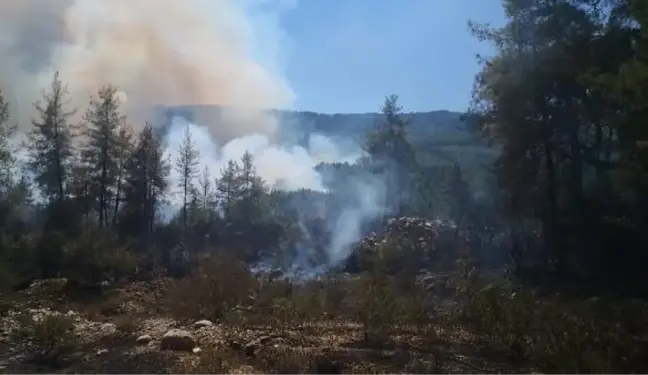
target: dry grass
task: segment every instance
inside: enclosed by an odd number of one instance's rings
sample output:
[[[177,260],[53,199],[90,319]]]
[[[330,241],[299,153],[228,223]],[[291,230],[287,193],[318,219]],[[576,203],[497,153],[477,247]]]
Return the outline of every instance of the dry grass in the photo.
[[[13,333],[13,342],[21,346],[22,352],[26,354],[27,362],[39,365],[45,365],[57,368],[63,366],[68,356],[78,348],[79,344],[74,331],[74,321],[70,318],[66,316],[58,314],[45,314],[36,318],[29,315],[22,315],[18,317],[18,327]]]
[[[254,277],[238,262],[229,258],[219,258],[206,263],[188,277],[177,280],[163,279],[126,285],[87,308],[115,323],[120,339],[108,344],[115,358],[103,361],[97,356],[65,371],[110,372],[113,367],[134,372],[202,373],[384,373],[565,372],[618,373],[647,371],[648,362],[643,355],[647,350],[648,306],[642,301],[600,300],[577,300],[553,296],[539,299],[529,290],[513,290],[507,285],[484,285],[476,271],[467,264],[457,273],[452,286],[456,291],[452,301],[443,300],[433,292],[381,273],[379,269],[352,279],[333,277],[297,285],[271,276]],[[202,353],[157,353],[157,348],[134,350],[134,332],[158,334],[168,328],[162,327],[155,333],[142,321],[173,316],[177,326],[189,328],[196,319],[211,319],[217,326],[196,336]],[[43,329],[24,323],[23,341],[67,348],[67,328]],[[60,354],[66,350],[43,350]]]

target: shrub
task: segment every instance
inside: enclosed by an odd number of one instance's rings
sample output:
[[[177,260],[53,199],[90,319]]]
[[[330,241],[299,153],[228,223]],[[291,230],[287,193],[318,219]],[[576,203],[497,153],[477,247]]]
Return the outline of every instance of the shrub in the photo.
[[[165,298],[165,304],[173,315],[181,319],[221,319],[233,308],[247,301],[256,284],[255,280],[245,265],[241,262],[224,254],[213,259],[204,260],[189,276],[177,281]]]
[[[0,260],[0,295],[11,292],[14,285],[16,285],[18,278],[13,269],[12,265],[8,262]]]
[[[64,274],[67,278],[85,285],[95,285],[108,279],[118,280],[134,274],[137,268],[138,258],[127,249],[119,245],[113,235],[100,230],[91,230],[76,241],[65,246]]]
[[[0,318],[2,317],[6,317],[12,309],[13,308],[13,304],[11,300],[10,301],[8,297],[0,295]]]
[[[300,352],[290,348],[269,346],[261,350],[258,354],[258,362],[260,362],[260,367],[269,373],[282,374],[300,374],[313,373],[312,371],[321,369],[325,366],[314,366],[313,356],[308,353]]]
[[[136,320],[131,316],[126,315],[124,316],[120,316],[113,319],[115,326],[118,331],[128,335],[132,335],[137,331],[138,327]]]
[[[201,374],[222,374],[229,373],[241,366],[240,365],[241,359],[238,354],[229,349],[217,348],[209,348],[201,353],[196,361],[182,362],[173,369],[170,373]]]
[[[375,270],[362,276],[356,287],[357,315],[363,327],[364,339],[366,345],[379,347],[389,340],[390,332],[398,314],[398,307],[393,289],[389,278],[378,265]]]
[[[74,330],[74,320],[63,315],[51,313],[47,313],[36,318],[25,314],[18,319],[19,327],[13,332],[15,341],[21,345],[20,349],[24,350],[30,359],[36,363],[57,367],[62,365],[65,358],[76,350],[78,345]]]

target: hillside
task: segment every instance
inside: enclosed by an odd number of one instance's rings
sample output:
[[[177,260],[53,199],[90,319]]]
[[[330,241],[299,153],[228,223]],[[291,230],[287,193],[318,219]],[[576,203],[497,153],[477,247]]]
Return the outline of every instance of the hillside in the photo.
[[[462,164],[485,163],[495,155],[493,150],[487,147],[461,119],[461,113],[443,110],[436,111],[407,113],[403,116],[410,122],[410,139],[424,160],[429,163],[458,161]],[[329,114],[306,111],[289,111],[277,110],[272,112],[278,116],[281,136],[304,145],[311,134],[318,133],[335,138],[345,138],[361,144],[369,130],[381,121],[382,114],[378,113],[347,113]],[[155,109],[158,123],[167,123],[171,116],[181,116],[190,121],[200,124],[222,124],[228,121],[223,118],[221,106],[184,106],[182,107],[168,107]]]
[[[281,126],[293,128],[297,126],[299,130],[308,133],[317,132],[332,136],[343,136],[358,139],[363,138],[365,133],[381,120],[381,113],[341,113],[331,114],[303,111],[273,110],[269,112],[276,114],[280,120]],[[457,134],[457,142],[461,136],[465,137],[469,134],[460,118],[461,113],[442,110],[437,111],[409,113],[403,116],[411,123],[412,134],[415,138],[436,136],[440,134]],[[193,122],[200,124],[211,124],[224,123],[228,122],[223,116],[221,106],[208,106],[159,107],[155,109],[155,113],[163,123],[171,115],[181,116]]]

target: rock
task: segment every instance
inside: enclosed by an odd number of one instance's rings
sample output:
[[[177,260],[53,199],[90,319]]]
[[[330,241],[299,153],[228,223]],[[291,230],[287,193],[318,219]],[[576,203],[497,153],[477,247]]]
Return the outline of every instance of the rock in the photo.
[[[138,337],[137,336],[136,343],[141,345],[145,345],[152,341],[152,336],[147,334],[146,335],[142,335]]]
[[[177,329],[171,329],[162,337],[160,345],[161,350],[188,351],[192,351],[195,346],[195,340],[191,333],[185,330]]]
[[[200,320],[194,323],[194,329],[198,329],[206,327],[211,327],[214,325],[211,321],[204,319],[202,320]]]
[[[276,335],[270,334],[272,335],[265,335],[260,337],[253,340],[248,343],[242,348],[247,356],[254,357],[263,346],[268,345],[274,340],[278,339],[283,340],[283,337]]]
[[[371,264],[363,264],[362,259],[372,259],[380,252],[385,250],[385,245],[389,243],[389,249],[403,252],[407,251],[409,256],[415,256],[419,264],[426,265],[432,262],[432,258],[447,253],[454,253],[458,249],[464,249],[470,241],[469,233],[456,227],[455,223],[438,219],[430,220],[419,217],[397,217],[389,220],[379,233],[374,232],[362,239],[359,244],[355,246],[347,264],[345,271],[352,273],[358,273]],[[433,262],[438,263],[438,259]]]
[[[109,351],[110,350],[104,348],[102,349],[97,350],[96,355],[97,353],[97,357],[98,356],[108,353]]]
[[[192,350],[192,351],[194,354],[198,354],[202,352],[202,349],[199,347],[194,347]]]
[[[104,331],[113,331],[116,329],[116,325],[113,323],[103,323],[101,326],[101,330]]]

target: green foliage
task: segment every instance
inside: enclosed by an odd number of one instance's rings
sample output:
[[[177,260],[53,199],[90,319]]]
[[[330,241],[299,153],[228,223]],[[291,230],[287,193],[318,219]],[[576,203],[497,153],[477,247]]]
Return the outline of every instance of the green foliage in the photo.
[[[109,205],[113,197],[113,188],[118,180],[119,154],[121,147],[119,136],[119,128],[125,123],[125,118],[120,112],[120,104],[117,94],[117,88],[109,84],[99,89],[96,98],[92,97],[84,117],[87,143],[82,152],[82,166],[87,172],[89,179],[87,187],[89,195],[89,199],[97,204],[98,222],[99,227],[102,228],[108,223],[108,219],[111,212]]]
[[[508,0],[503,3],[508,18],[505,26],[496,29],[472,25],[478,39],[491,42],[497,48],[494,56],[482,58],[483,68],[476,78],[472,111],[480,129],[501,150],[493,168],[502,193],[502,208],[511,222],[514,235],[513,258],[519,271],[530,264],[532,268],[550,270],[563,286],[570,284],[597,294],[603,290],[617,292],[640,293],[637,288],[630,292],[629,285],[640,283],[644,271],[630,265],[646,263],[646,253],[635,249],[645,247],[645,195],[647,160],[642,144],[645,137],[646,99],[639,87],[645,87],[645,31],[641,21],[640,2],[612,1],[604,12],[597,1],[528,1]],[[616,225],[620,219],[630,226]]]
[[[128,250],[118,244],[113,235],[100,230],[94,230],[83,235],[75,242],[66,245],[63,260],[63,275],[70,280],[74,280],[84,285],[95,285],[108,280],[118,281],[125,277],[133,274],[138,264],[138,258]]]
[[[390,197],[385,202],[388,212],[398,212],[406,202],[406,193],[411,183],[411,172],[417,165],[416,155],[407,137],[408,123],[401,114],[402,108],[398,103],[398,95],[391,95],[386,98],[381,110],[384,118],[382,123],[376,124],[376,129],[368,133],[364,149],[370,155],[369,169],[384,175],[386,187],[385,197]]]
[[[65,108],[67,97],[67,88],[63,85],[57,71],[51,85],[51,91],[45,94],[42,102],[35,103],[35,108],[40,118],[32,123],[34,127],[30,135],[30,169],[36,174],[35,181],[49,200],[54,198],[60,202],[66,198],[71,171],[71,166],[74,150],[72,144],[74,135],[68,121],[75,111],[71,111]]]

